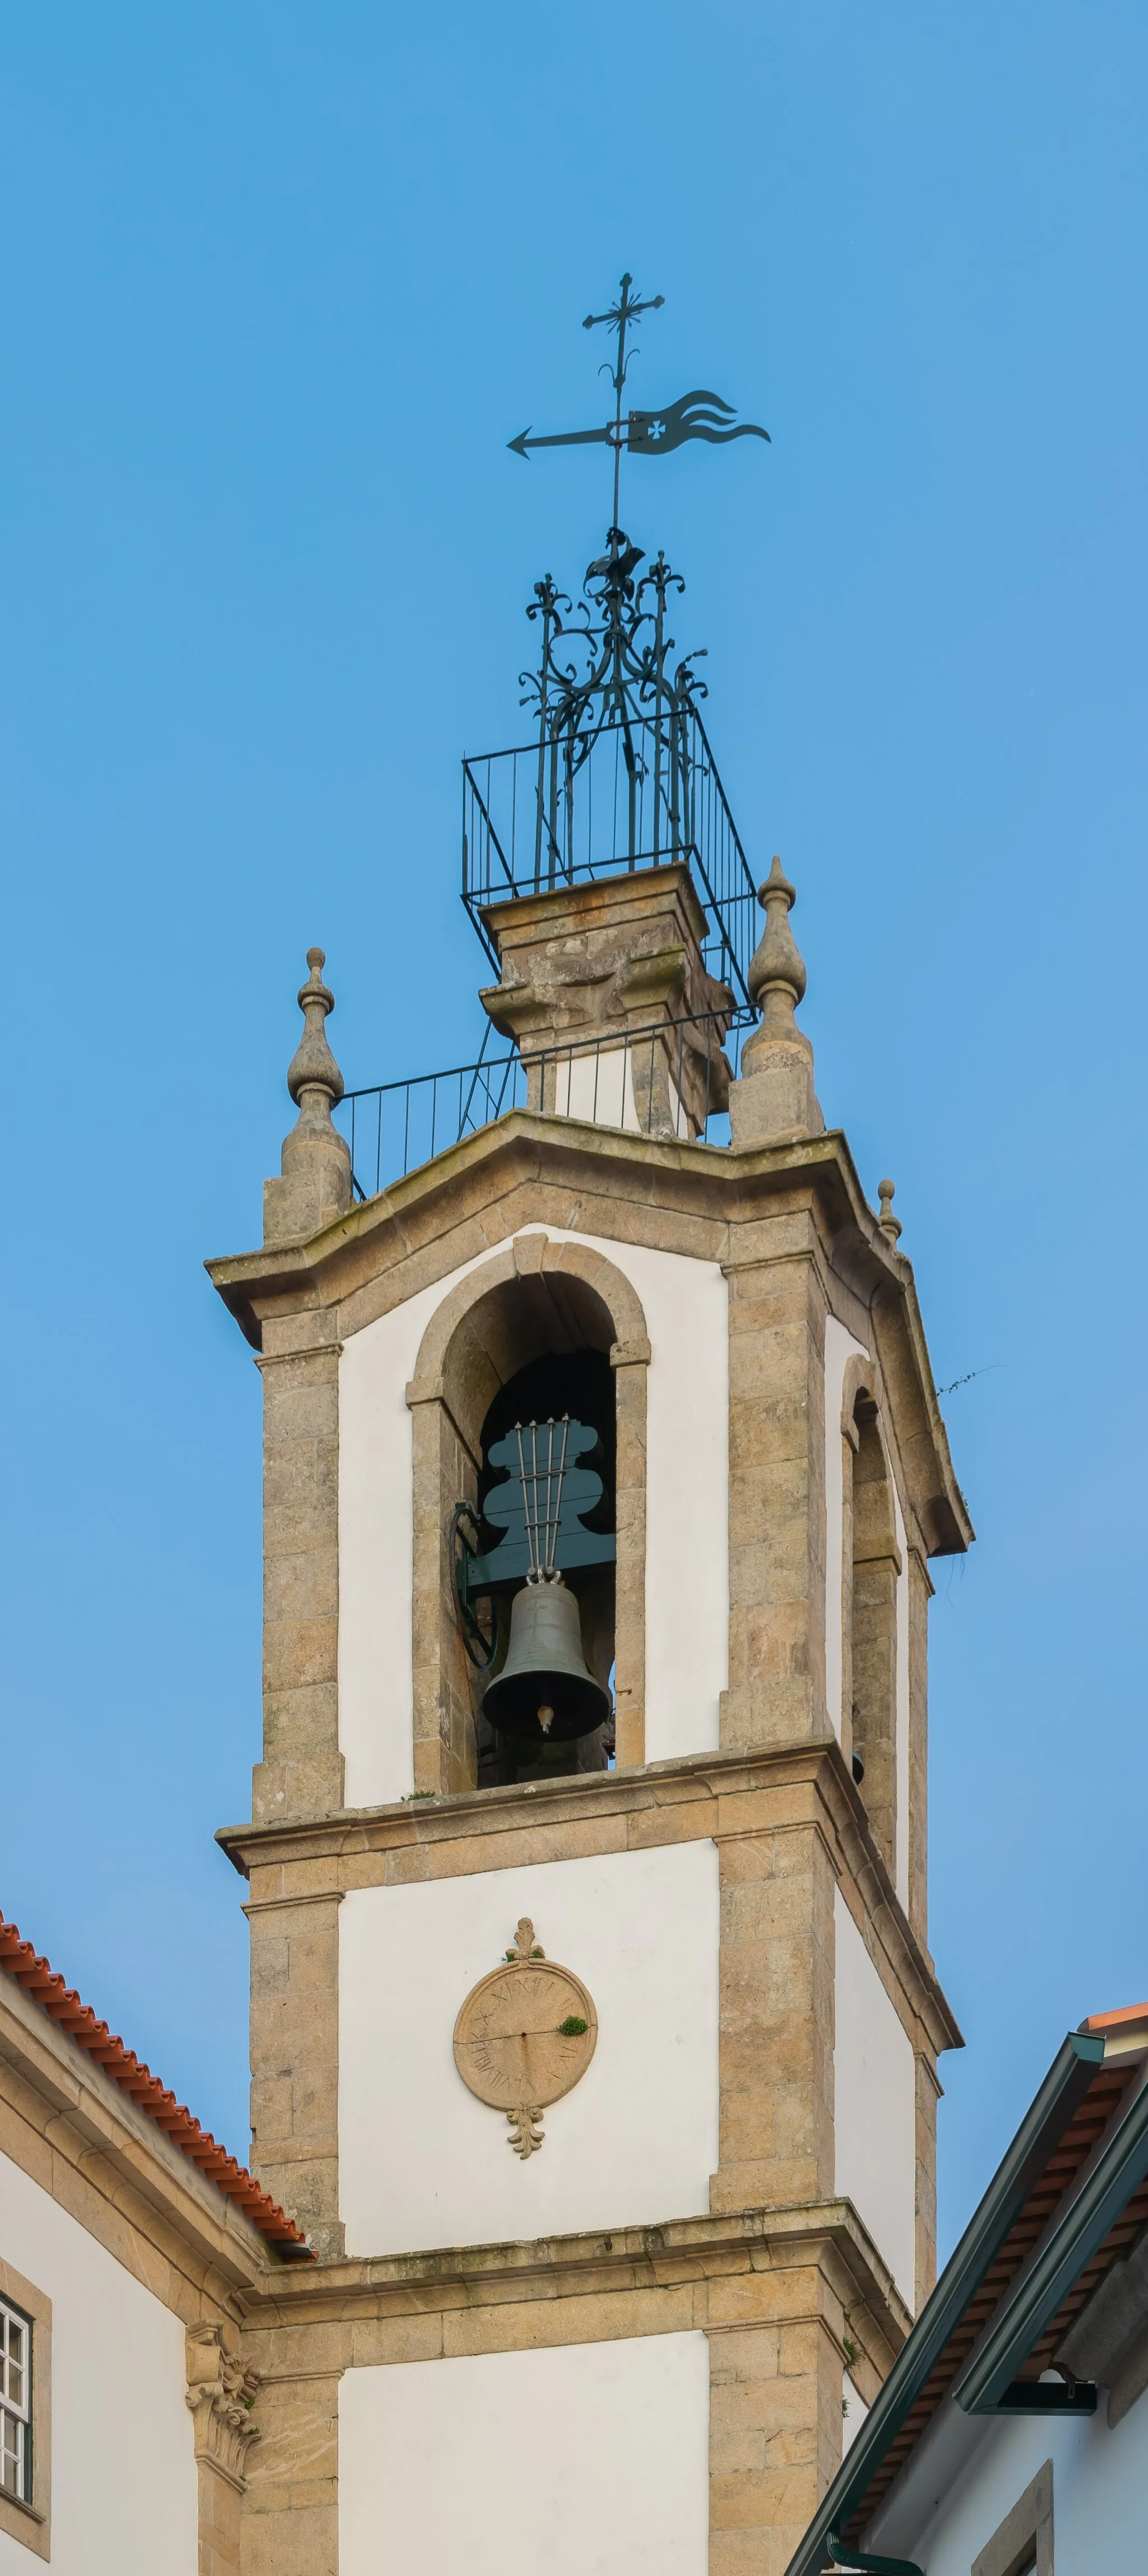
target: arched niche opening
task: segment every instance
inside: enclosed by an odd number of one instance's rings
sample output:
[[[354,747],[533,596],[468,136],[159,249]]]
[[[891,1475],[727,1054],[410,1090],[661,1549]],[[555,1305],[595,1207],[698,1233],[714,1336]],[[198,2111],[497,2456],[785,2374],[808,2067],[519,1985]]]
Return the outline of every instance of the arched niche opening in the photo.
[[[615,1752],[611,1727],[555,1745],[511,1746],[484,1719],[482,1699],[504,1658],[518,1577],[479,1605],[484,1632],[498,1638],[494,1662],[483,1672],[468,1651],[457,1606],[457,1505],[473,1506],[470,1535],[483,1554],[495,1532],[482,1509],[498,1479],[489,1455],[516,1423],[569,1415],[596,1431],[586,1462],[602,1474],[601,1504],[586,1519],[613,1543],[613,1561],[571,1568],[564,1578],[577,1601],[583,1660],[604,1688],[615,1671],[617,1759],[641,1761],[644,1585],[645,1327],[636,1293],[612,1263],[587,1249],[533,1236],[520,1240],[452,1292],[429,1327],[408,1397],[414,1417],[414,1746],[416,1791],[459,1791],[606,1767]]]
[[[862,1795],[877,1844],[892,1876],[896,1861],[897,1585],[901,1569],[889,1470],[875,1399],[864,1388],[857,1396],[853,1412],[851,1496],[852,1530],[849,1639],[853,1769],[860,1767]]]

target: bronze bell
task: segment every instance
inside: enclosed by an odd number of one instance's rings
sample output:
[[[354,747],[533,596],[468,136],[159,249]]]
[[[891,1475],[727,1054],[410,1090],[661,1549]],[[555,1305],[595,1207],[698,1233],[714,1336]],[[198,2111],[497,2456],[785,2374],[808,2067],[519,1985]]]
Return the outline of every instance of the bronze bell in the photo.
[[[610,1715],[610,1695],[590,1674],[583,1660],[578,1602],[557,1573],[529,1582],[513,1596],[509,1645],[505,1664],[483,1694],[483,1714],[498,1732],[532,1741],[568,1741],[592,1732]]]

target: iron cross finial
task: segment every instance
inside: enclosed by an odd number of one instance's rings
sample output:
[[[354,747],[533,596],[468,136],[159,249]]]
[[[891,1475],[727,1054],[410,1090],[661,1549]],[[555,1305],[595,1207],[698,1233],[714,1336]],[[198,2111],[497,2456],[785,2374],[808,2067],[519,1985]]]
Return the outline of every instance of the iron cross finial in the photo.
[[[587,330],[604,323],[616,331],[618,339],[617,367],[610,371],[620,401],[626,371],[625,338],[628,325],[644,312],[661,309],[665,299],[661,294],[644,300],[630,294],[633,279],[627,271],[621,279],[618,299],[605,313],[586,315],[583,326]]]
[[[615,368],[606,367],[601,371],[610,373],[616,396],[616,405],[612,442],[614,453],[614,491],[613,524],[617,523],[619,515],[619,485],[622,438],[622,397],[629,360],[626,351],[627,326],[645,311],[661,309],[665,299],[660,295],[644,300],[631,295],[632,277],[628,271],[621,278],[618,300],[602,315],[586,315],[583,326],[587,330],[604,323],[617,333],[617,359]]]

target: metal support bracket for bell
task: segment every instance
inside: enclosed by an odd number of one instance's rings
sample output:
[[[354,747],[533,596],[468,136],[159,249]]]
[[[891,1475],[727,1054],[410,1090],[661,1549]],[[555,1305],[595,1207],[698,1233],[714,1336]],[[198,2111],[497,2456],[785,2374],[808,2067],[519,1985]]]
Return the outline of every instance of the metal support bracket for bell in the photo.
[[[487,1628],[483,1628],[475,1608],[469,1573],[476,1559],[480,1517],[475,1506],[466,1500],[455,1505],[448,1536],[448,1555],[453,1606],[467,1656],[480,1672],[489,1670],[497,1654],[499,1640],[498,1623],[487,1596]]]

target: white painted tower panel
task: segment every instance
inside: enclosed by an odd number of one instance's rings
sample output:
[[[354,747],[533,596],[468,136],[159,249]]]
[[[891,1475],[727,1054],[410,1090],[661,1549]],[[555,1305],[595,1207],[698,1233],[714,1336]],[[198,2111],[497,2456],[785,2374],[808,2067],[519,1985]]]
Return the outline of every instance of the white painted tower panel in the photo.
[[[340,1907],[339,2145],[341,2206],[348,2254],[360,2256],[649,2223],[706,2213],[718,2152],[718,1855],[711,1840],[400,1886],[352,1891]],[[545,2113],[545,2146],[525,2163],[511,2151],[506,2117],[475,2099],[457,2073],[451,2043],[456,2014],[470,1988],[499,1962],[525,1913],[548,1955],[581,1977],[594,2001],[600,2033],[590,2068],[574,2090]]]
[[[542,2576],[705,2576],[708,2560],[709,2365],[706,2336],[695,2331],[599,2343],[358,2368],[343,2375],[339,2395],[339,2576],[501,2576],[527,2568]]]

